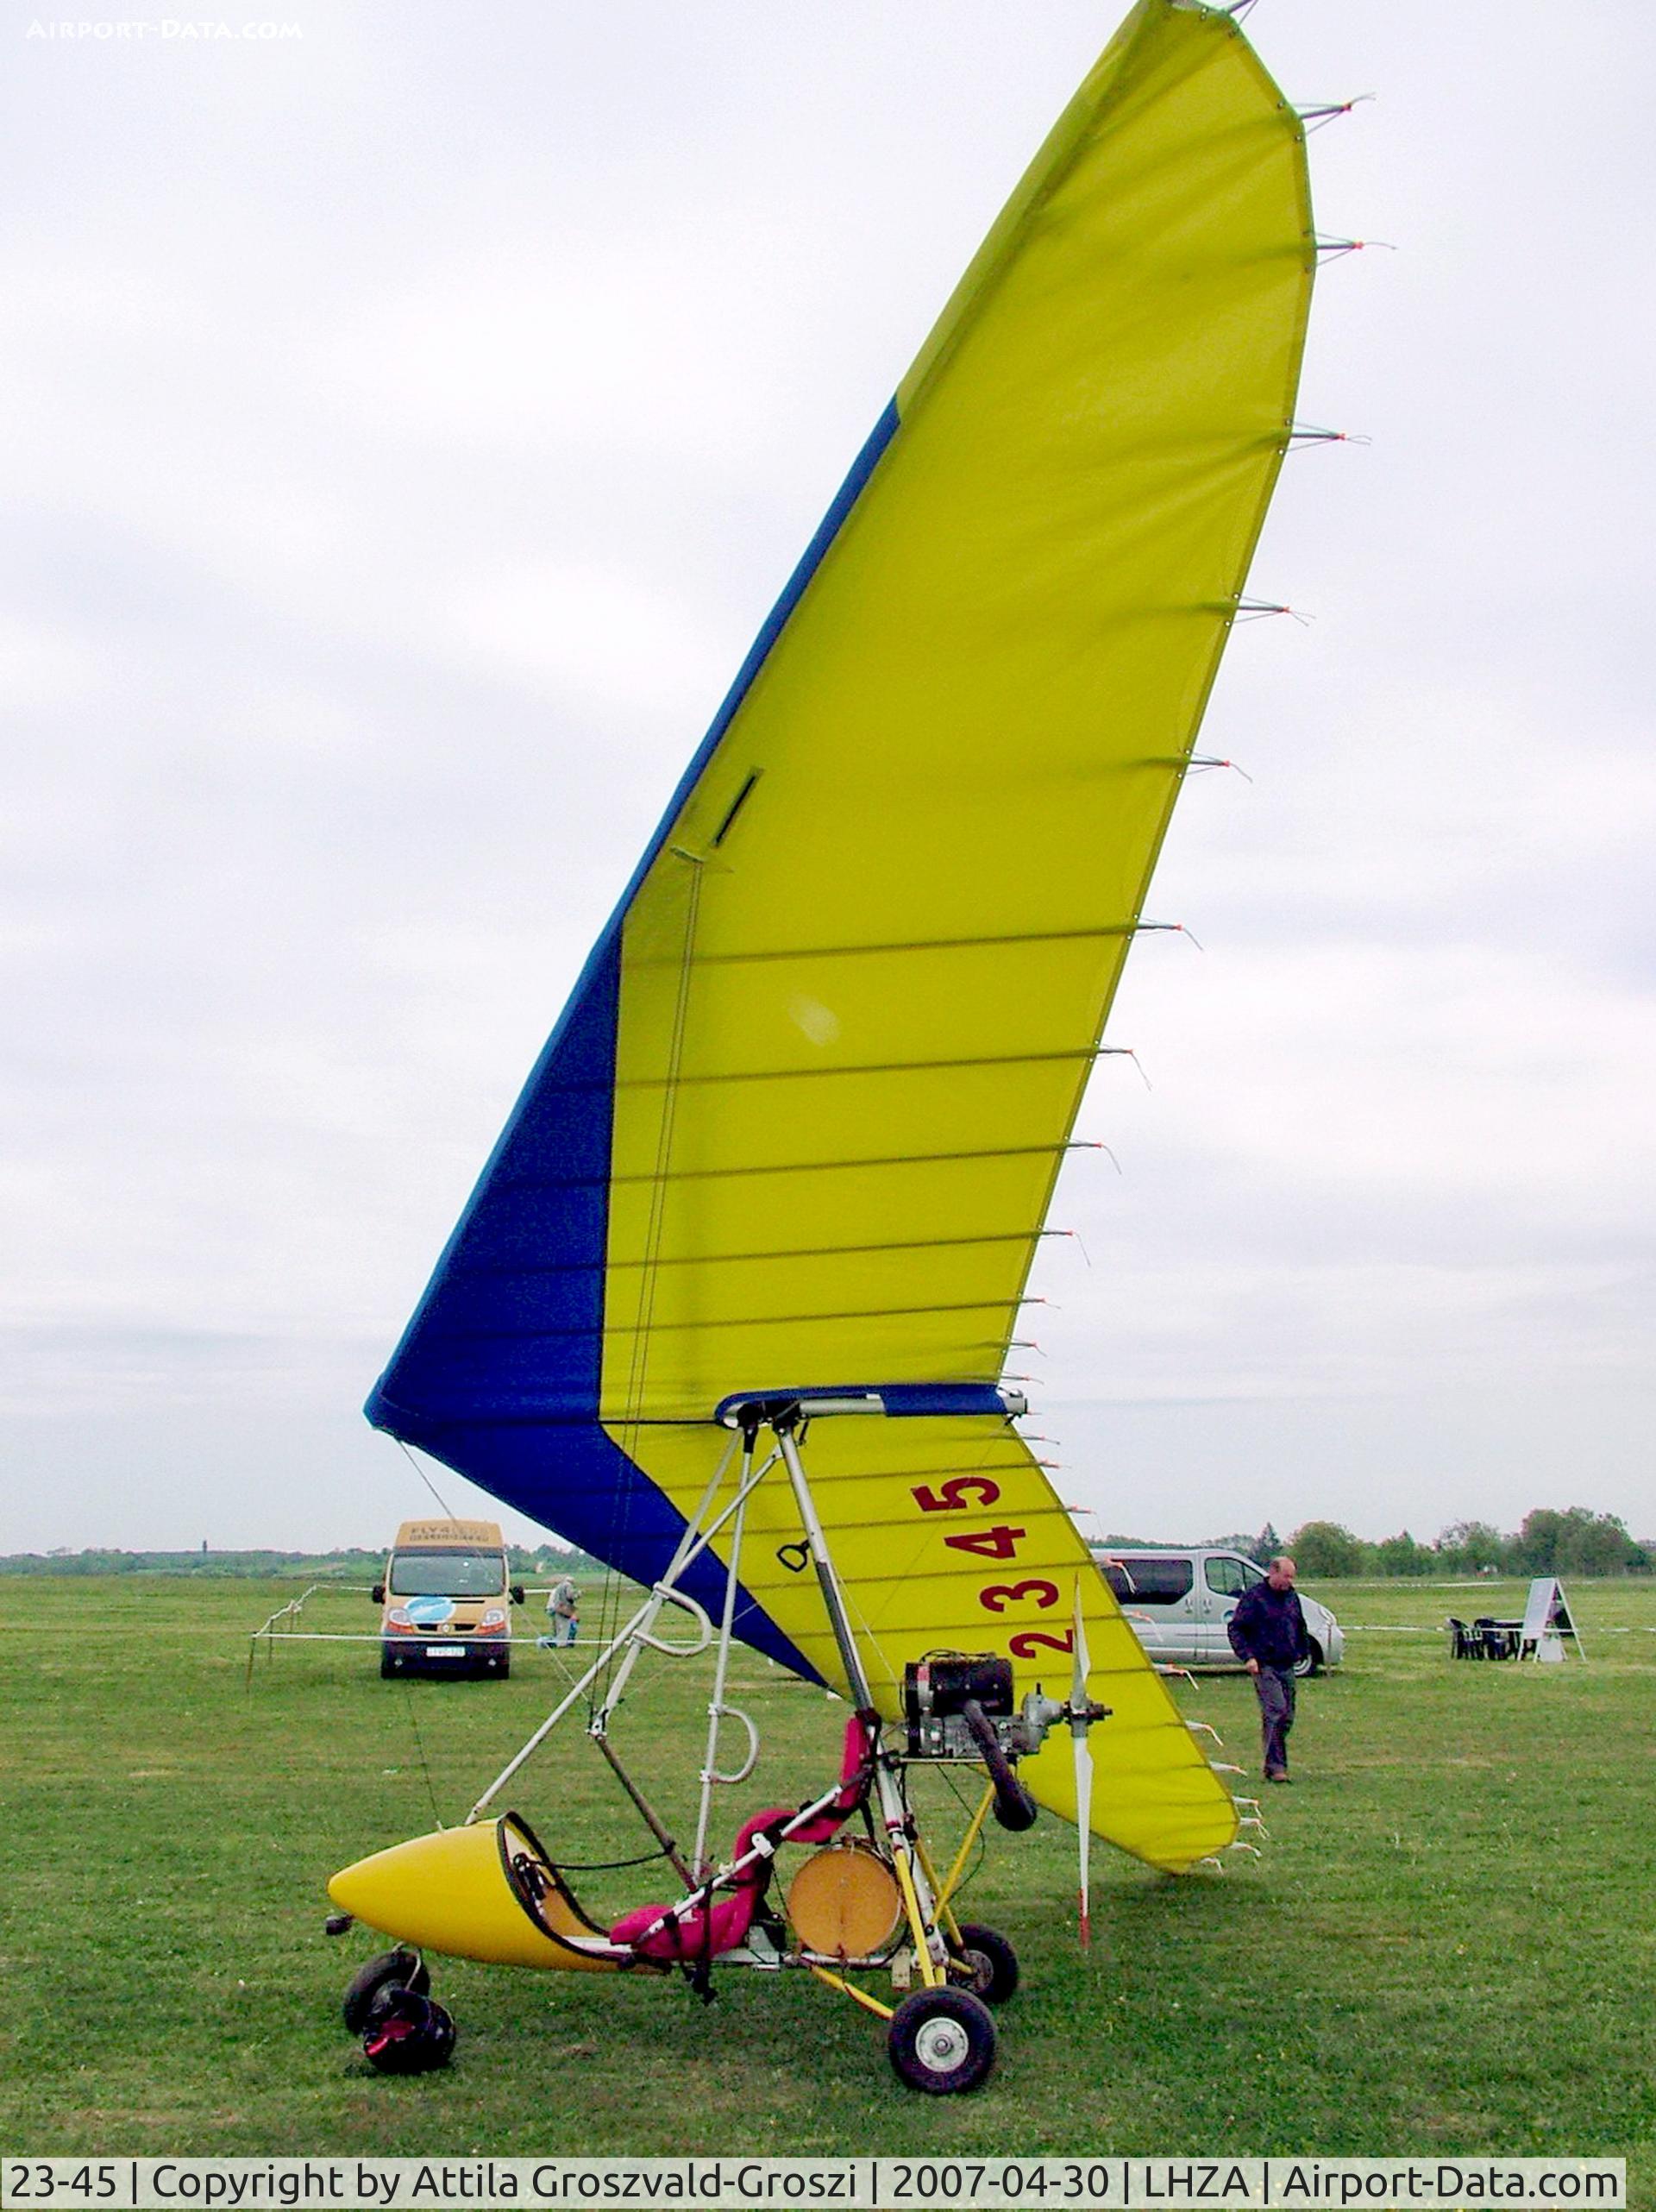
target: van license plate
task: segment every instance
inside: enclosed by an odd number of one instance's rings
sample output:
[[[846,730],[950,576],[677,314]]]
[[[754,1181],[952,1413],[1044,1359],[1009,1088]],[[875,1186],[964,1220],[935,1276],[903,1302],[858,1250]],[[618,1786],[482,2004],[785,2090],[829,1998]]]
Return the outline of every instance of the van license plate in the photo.
[[[465,1656],[465,1647],[459,1644],[428,1644],[425,1648],[425,1656],[431,1659],[458,1658]]]

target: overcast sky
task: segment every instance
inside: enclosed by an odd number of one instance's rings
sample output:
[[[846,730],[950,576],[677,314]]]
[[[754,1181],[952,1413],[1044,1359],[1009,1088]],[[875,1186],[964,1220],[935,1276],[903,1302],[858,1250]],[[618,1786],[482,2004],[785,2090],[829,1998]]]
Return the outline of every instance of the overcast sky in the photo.
[[[585,954],[764,613],[969,255],[1116,19],[1110,0],[494,0],[490,8],[296,4],[191,38],[158,16],[104,38],[6,11],[5,418],[3,1063],[3,1549],[380,1542],[427,1493],[358,1412]],[[1645,0],[1446,7],[1441,0],[1258,0],[1247,28],[1290,98],[1375,97],[1311,140],[1319,228],[1390,243],[1327,266],[1315,302],[1301,417],[1370,439],[1291,456],[1251,583],[1308,614],[1238,631],[1202,740],[1245,769],[1190,780],[1150,904],[1196,933],[1139,941],[1111,1031],[1141,1059],[1103,1062],[1081,1128],[1115,1153],[1082,1154],[1058,1194],[1027,1361],[1067,1496],[1110,1530],[1190,1537],[1327,1514],[1371,1536],[1581,1502],[1656,1533],[1651,1440],[1656,1058],[1650,888],[1656,780],[1647,712],[1654,18]]]

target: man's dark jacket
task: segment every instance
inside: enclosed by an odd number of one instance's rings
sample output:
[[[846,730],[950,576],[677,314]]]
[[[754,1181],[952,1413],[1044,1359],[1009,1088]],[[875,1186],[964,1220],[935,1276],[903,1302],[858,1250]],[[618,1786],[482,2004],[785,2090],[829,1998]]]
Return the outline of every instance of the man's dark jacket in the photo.
[[[1257,1660],[1261,1666],[1289,1668],[1309,1656],[1309,1643],[1301,1603],[1295,1589],[1275,1590],[1267,1580],[1252,1585],[1243,1595],[1226,1626],[1230,1642],[1239,1660]]]

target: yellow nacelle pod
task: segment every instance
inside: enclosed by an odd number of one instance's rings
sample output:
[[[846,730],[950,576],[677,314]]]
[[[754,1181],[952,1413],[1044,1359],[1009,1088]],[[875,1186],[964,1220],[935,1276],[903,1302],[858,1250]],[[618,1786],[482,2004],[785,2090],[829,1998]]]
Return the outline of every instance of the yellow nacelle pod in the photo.
[[[622,1961],[599,1949],[607,1934],[588,1920],[525,1823],[511,1813],[497,1820],[439,1831],[375,1853],[335,1875],[328,1891],[335,1904],[370,1926],[423,1949],[485,1962],[568,1970],[613,1971]]]

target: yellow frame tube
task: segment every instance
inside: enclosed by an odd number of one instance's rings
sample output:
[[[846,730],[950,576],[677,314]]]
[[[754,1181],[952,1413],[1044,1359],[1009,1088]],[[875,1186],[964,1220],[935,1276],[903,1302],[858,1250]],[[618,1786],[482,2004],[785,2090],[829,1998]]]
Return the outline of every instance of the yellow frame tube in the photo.
[[[935,1869],[922,1839],[916,1836],[914,1848],[929,1888],[932,1891],[938,1924],[946,1936],[957,1945],[959,1941],[958,1925],[944,1894],[939,1890]]]
[[[946,1980],[945,1970],[932,1957],[929,1934],[914,1885],[906,1839],[894,1838],[893,1864],[898,1878],[924,1986],[940,1987]]]
[[[957,1935],[958,1930],[949,1903],[963,1873],[967,1859],[977,1840],[994,1798],[994,1784],[985,1785],[984,1791],[937,1898],[938,1909],[940,1914],[947,1914],[951,1932]]]
[[[851,1998],[856,2002],[887,2022],[894,2016],[894,2009],[841,1976],[812,1962],[806,1962],[810,1971],[819,1981]]]

